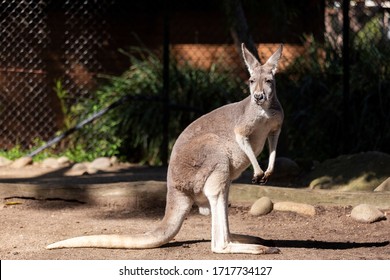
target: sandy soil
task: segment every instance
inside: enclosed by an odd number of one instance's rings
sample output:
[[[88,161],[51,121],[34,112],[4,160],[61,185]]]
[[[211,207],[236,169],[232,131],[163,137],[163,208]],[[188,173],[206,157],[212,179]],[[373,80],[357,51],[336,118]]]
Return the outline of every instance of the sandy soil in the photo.
[[[56,241],[80,235],[97,234],[125,234],[145,232],[153,228],[162,217],[164,210],[161,206],[152,209],[131,211],[115,203],[96,205],[60,200],[43,200],[0,197],[0,259],[174,259],[281,259],[285,260],[322,259],[383,259],[390,260],[390,209],[386,211],[387,219],[371,224],[358,223],[349,217],[351,206],[316,206],[317,213],[314,217],[304,216],[290,212],[282,212],[274,211],[265,216],[255,217],[248,214],[249,205],[234,204],[229,207],[230,228],[233,233],[246,234],[261,237],[264,245],[278,247],[282,253],[269,255],[222,255],[212,253],[210,249],[210,217],[200,215],[195,208],[188,217],[178,235],[167,245],[157,249],[141,250],[81,249],[46,250],[45,246]],[[46,184],[51,182],[52,186],[60,183],[65,186],[77,181],[84,184],[121,182],[149,180],[165,181],[166,171],[162,168],[134,168],[127,166],[120,166],[101,176],[82,176],[69,178],[65,176],[67,169],[53,171],[33,166],[19,170],[1,168],[0,173],[0,183],[8,184],[8,188],[16,188],[23,183]]]
[[[261,237],[265,245],[278,247],[282,253],[269,255],[225,255],[213,254],[210,249],[210,217],[201,216],[195,210],[190,214],[176,238],[169,244],[161,248],[145,250],[77,249],[46,250],[45,245],[65,238],[89,234],[123,234],[148,231],[162,218],[163,209],[153,209],[131,212],[111,206],[98,207],[73,202],[15,199],[3,200],[0,210],[0,259],[273,259],[293,260],[315,259],[390,259],[390,219],[370,224],[362,224],[354,221],[348,216],[351,210],[349,206],[316,206],[317,216],[308,217],[289,212],[274,211],[265,216],[253,217],[248,214],[248,207],[241,205],[231,205],[229,212],[231,231],[235,233],[248,234]]]

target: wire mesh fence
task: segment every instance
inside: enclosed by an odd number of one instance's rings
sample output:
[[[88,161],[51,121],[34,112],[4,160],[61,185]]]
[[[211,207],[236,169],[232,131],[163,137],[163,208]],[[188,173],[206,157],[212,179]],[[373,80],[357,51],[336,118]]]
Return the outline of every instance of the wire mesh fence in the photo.
[[[152,1],[139,2],[118,0],[95,1],[91,0],[74,1],[70,0],[1,0],[0,8],[0,149],[9,149],[17,145],[26,148],[36,145],[36,141],[46,141],[62,130],[74,125],[76,120],[67,119],[71,109],[75,109],[78,103],[96,98],[96,91],[102,84],[100,74],[119,75],[130,68],[131,60],[117,50],[122,49],[127,50],[130,45],[143,45],[154,50],[162,61],[163,53],[165,11],[169,2],[169,42],[171,58],[179,65],[185,65],[208,70],[214,65],[218,65],[218,69],[246,78],[246,73],[223,13],[219,1],[209,1],[205,8],[192,9],[197,5],[183,4],[179,1],[160,1],[152,6]],[[266,9],[270,23],[266,24],[247,18],[255,43],[259,45],[259,53],[262,63],[279,45],[275,42],[284,41],[285,46],[282,71],[307,52],[310,41],[305,33],[312,31],[316,40],[329,42],[342,56],[343,36],[343,10],[342,1],[328,0],[324,1],[305,1],[321,8],[316,11],[317,17],[300,10],[304,5],[297,4],[294,11],[286,15],[296,24],[276,24],[279,35],[272,34],[268,27],[281,21],[275,11]],[[360,45],[370,46],[369,52],[377,52],[376,45],[369,42],[389,42],[390,37],[389,20],[390,1],[349,1],[350,37],[349,46],[353,49]],[[248,14],[258,12],[257,0],[253,6],[245,7]],[[94,134],[93,129],[81,137],[100,138],[100,131]]]
[[[49,91],[46,79],[45,54],[48,44],[47,16],[44,10],[45,5],[44,1],[1,1],[0,8],[1,50],[0,54],[1,60],[0,65],[1,77],[0,92],[0,112],[1,144],[2,148],[7,148],[17,144],[27,145],[35,138],[48,138],[56,131],[53,109],[48,102]]]

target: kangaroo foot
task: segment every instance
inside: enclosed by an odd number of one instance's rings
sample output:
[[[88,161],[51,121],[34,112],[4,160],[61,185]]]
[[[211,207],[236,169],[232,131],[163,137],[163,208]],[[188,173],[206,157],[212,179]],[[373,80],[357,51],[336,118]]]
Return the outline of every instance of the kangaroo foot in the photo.
[[[275,254],[280,253],[280,249],[273,247],[268,247],[261,245],[251,244],[231,243],[231,242],[222,248],[215,247],[217,248],[212,248],[212,251],[215,253],[227,254],[232,253],[253,254]]]

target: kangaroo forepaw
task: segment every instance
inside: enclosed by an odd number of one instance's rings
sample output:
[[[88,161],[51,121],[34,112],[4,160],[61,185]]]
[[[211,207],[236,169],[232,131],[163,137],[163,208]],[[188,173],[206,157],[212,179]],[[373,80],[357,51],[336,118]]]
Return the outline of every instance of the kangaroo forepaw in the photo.
[[[255,175],[252,179],[252,183],[255,184],[265,184],[267,182],[267,178],[264,177],[266,176],[260,175]]]
[[[268,180],[271,174],[266,172],[267,173],[265,173],[261,175],[254,175],[254,177],[252,179],[252,183],[255,184],[263,184],[267,183]]]

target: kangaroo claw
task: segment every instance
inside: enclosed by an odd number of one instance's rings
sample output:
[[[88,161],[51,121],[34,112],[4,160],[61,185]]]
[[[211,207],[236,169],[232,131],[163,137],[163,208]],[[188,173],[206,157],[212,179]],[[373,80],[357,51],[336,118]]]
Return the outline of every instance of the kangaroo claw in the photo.
[[[252,184],[265,184],[268,180],[265,176],[261,175],[261,176],[259,175],[257,175],[253,177],[252,180]]]

